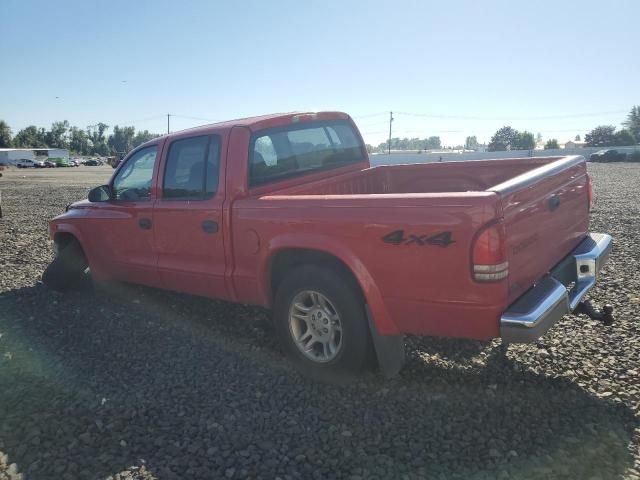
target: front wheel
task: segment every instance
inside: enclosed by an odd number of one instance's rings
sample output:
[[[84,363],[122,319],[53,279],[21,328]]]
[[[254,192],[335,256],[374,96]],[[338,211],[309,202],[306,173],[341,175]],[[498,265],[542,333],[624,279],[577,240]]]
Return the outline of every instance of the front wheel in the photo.
[[[77,242],[71,242],[64,246],[61,246],[56,256],[43,273],[42,278],[43,283],[53,290],[61,291],[65,291],[80,287],[84,278],[88,265],[86,258],[82,249]]]
[[[274,316],[279,339],[287,353],[297,361],[298,365],[316,372],[356,372],[362,370],[373,357],[372,345],[362,296],[355,282],[333,269],[312,265],[306,265],[297,268],[289,273],[282,282],[277,291],[274,308]]]

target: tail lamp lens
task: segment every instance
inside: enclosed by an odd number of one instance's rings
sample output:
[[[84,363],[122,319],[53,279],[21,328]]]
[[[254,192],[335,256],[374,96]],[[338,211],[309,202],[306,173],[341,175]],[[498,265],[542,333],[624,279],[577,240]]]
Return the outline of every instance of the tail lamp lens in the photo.
[[[472,253],[472,260],[473,276],[476,281],[488,282],[501,280],[509,276],[509,265],[506,255],[505,234],[503,222],[498,222],[485,227],[476,237]]]

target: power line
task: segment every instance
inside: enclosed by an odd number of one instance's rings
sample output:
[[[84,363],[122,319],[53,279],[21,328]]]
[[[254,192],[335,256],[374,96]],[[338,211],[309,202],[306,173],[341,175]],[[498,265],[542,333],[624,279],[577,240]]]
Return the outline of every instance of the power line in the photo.
[[[403,135],[419,133],[439,134],[444,133],[464,133],[464,130],[441,130],[419,129],[414,129],[410,130],[402,130],[394,134],[396,138]],[[366,132],[362,132],[362,135],[370,135],[387,133],[389,132],[383,131],[368,131]]]
[[[628,113],[625,109],[620,111],[596,112],[549,116],[515,117],[508,116],[496,117],[453,115],[431,114],[416,112],[395,112],[396,116],[401,115],[416,117],[439,119],[479,120],[542,120],[591,117],[605,115],[621,114]],[[152,116],[138,119],[117,122],[113,124],[123,125],[137,123],[141,123],[166,117],[166,114],[160,114]],[[215,123],[221,120],[178,114],[171,114],[171,117]],[[379,112],[363,115],[353,116],[354,119],[362,119],[388,115],[389,112]],[[382,125],[386,125],[388,120],[360,125],[362,127]]]
[[[184,115],[176,114],[167,114],[167,133],[170,133],[170,117],[199,121],[203,122],[214,123],[219,122],[219,120],[214,120],[200,117],[196,117]]]
[[[390,117],[389,118],[389,132],[388,149],[389,155],[391,151],[392,131],[392,124],[394,119],[393,116],[393,111],[389,112]]]
[[[114,122],[114,125],[125,125],[135,123],[140,123],[148,121],[157,119],[162,118],[166,115],[162,114],[159,114],[161,115],[156,115],[154,116],[141,119],[133,120],[129,120],[121,122]]]
[[[172,116],[179,118],[183,118],[188,119],[202,121],[210,122],[212,123],[219,122],[219,120],[215,120],[198,117],[188,116],[184,115],[172,114]]]
[[[431,133],[462,133],[465,131],[461,130],[435,130],[429,129],[423,128],[425,129],[416,129],[402,130],[400,131],[404,134],[411,133],[418,133],[427,131]]]
[[[388,120],[386,120],[384,121],[371,123],[365,124],[358,124],[358,127],[361,128],[375,126],[382,125],[386,125],[388,124]]]
[[[560,129],[544,130],[546,129],[537,129],[540,133],[544,133],[563,132],[574,132],[579,131],[592,130],[594,126],[589,126],[591,127],[580,127],[576,128]]]
[[[373,113],[369,114],[352,116],[352,118],[368,118],[380,116],[389,114],[387,113],[389,112],[376,112],[378,113]]]
[[[395,112],[399,115],[439,119],[479,120],[506,120],[510,121],[517,120],[548,120],[555,119],[578,118],[591,117],[627,113],[627,110],[621,111],[598,112],[562,115],[544,116],[519,117],[511,116],[495,117],[473,116],[444,115],[438,114],[429,114],[413,112]]]

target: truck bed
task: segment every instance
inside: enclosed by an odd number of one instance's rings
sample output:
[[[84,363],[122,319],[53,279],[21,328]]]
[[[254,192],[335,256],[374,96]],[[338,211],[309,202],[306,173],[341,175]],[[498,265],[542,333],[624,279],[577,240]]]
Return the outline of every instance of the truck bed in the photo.
[[[271,193],[275,195],[349,195],[382,194],[437,193],[453,192],[484,191],[534,169],[557,160],[563,157],[536,157],[536,158],[451,162],[378,166],[323,179],[315,182],[305,183]]]
[[[246,216],[253,223],[273,224],[274,218],[291,229],[291,235],[313,235],[323,246],[337,238],[354,248],[350,254],[364,260],[376,285],[381,286],[381,296],[401,332],[485,339],[497,336],[500,313],[535,284],[584,239],[588,229],[588,179],[584,157],[573,156],[382,166],[360,169],[265,192],[237,206],[238,218]],[[495,223],[502,225],[508,274],[506,281],[482,284],[473,280],[470,271],[472,245],[480,229]],[[445,232],[453,241],[446,248],[430,245],[423,239]],[[399,232],[410,240],[394,246],[384,242],[384,237]],[[238,236],[243,234],[242,222],[236,222]],[[495,299],[498,303],[487,306],[487,298]],[[424,281],[413,280],[425,275]],[[437,276],[438,282],[428,281]]]

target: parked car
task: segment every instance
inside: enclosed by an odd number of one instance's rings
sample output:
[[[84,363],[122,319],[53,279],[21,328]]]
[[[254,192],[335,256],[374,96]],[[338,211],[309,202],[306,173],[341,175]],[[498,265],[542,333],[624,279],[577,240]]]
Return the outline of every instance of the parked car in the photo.
[[[107,184],[90,190],[88,199],[70,205],[68,211],[50,221],[49,234],[59,253],[43,274],[44,284],[61,291],[72,287],[89,267],[94,281],[121,281],[271,308],[278,336],[286,351],[308,370],[324,372],[362,369],[374,351],[384,372],[396,373],[403,360],[403,334],[454,337],[483,340],[499,337],[506,343],[536,341],[564,315],[583,307],[583,296],[592,288],[612,246],[610,235],[588,232],[591,186],[583,156],[431,163],[371,167],[362,138],[351,118],[342,112],[272,115],[231,121],[170,134],[150,141],[130,152]]]
[[[590,155],[590,162],[598,162],[605,163],[625,161],[627,156],[626,153],[620,152],[614,149],[604,149]]]
[[[100,162],[94,159],[88,159],[90,160],[86,160],[84,163],[85,166],[99,166],[100,164]]]
[[[36,167],[36,163],[34,160],[26,159],[21,159],[16,162],[17,169],[18,168],[34,168]]]
[[[57,166],[55,162],[47,160],[47,161],[44,162],[44,167],[47,168],[56,168],[56,166]]]
[[[55,162],[55,163],[57,167],[69,167],[73,166],[71,161],[63,158],[56,158],[52,160]]]

